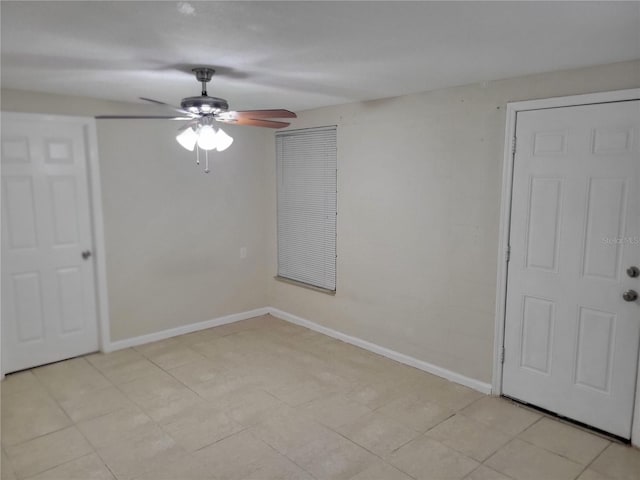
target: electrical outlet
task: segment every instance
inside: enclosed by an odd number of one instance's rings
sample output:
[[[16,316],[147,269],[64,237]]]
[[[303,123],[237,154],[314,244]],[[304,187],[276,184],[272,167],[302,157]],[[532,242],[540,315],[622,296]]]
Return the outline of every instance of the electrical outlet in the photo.
[[[247,248],[245,247],[241,247],[240,250],[240,257],[241,259],[245,259],[247,256]]]

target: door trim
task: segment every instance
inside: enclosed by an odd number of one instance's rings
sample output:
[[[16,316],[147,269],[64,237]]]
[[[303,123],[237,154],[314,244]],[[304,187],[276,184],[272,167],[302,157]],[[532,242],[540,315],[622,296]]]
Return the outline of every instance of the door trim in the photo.
[[[80,126],[83,131],[85,141],[87,165],[87,180],[89,196],[90,222],[93,245],[92,252],[95,260],[94,279],[96,291],[96,310],[98,333],[98,344],[101,351],[105,352],[109,350],[110,341],[110,319],[109,315],[106,264],[106,250],[104,236],[104,222],[102,201],[96,123],[94,117],[86,117],[8,112],[1,111],[2,121],[16,120],[29,121],[43,120]],[[4,379],[4,371],[0,362],[0,379]],[[0,328],[0,346],[1,344],[1,332]]]
[[[492,382],[492,395],[502,395],[502,375],[503,371],[502,352],[504,341],[506,314],[507,284],[507,261],[510,227],[513,171],[513,141],[516,131],[516,117],[518,112],[534,110],[634,100],[640,99],[640,88],[633,89],[533,100],[506,103],[506,123],[504,145],[503,170],[500,214],[497,271],[496,305],[494,339],[494,360]],[[640,357],[638,363],[635,398],[631,439],[632,444],[640,447]]]

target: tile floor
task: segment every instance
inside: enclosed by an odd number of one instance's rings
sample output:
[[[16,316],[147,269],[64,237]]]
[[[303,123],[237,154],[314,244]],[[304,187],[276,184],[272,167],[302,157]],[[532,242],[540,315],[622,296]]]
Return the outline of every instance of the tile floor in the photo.
[[[113,353],[90,355],[8,376],[2,384],[2,479],[72,480],[315,479],[389,480],[428,479],[515,480],[591,480],[640,478],[640,451],[616,443],[503,400],[490,397],[303,328],[266,316]]]

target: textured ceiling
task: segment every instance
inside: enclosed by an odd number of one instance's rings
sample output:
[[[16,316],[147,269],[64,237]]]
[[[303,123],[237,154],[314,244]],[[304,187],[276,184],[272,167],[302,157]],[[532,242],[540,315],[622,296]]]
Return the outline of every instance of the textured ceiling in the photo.
[[[214,65],[219,71],[209,88],[209,94],[226,98],[234,109],[280,107],[298,110],[353,101],[379,98],[522,75],[640,58],[640,2],[206,2],[21,2],[1,1],[1,75],[2,87],[130,101],[142,95],[176,104],[183,97],[199,94],[199,86],[188,72],[195,65]]]

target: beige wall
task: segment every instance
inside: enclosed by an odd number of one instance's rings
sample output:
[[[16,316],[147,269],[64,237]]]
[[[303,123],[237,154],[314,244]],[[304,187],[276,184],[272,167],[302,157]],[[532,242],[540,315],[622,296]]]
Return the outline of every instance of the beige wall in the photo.
[[[338,227],[337,294],[333,297],[269,278],[269,299],[272,306],[307,319],[481,381],[491,382],[492,371],[497,255],[506,103],[512,101],[640,87],[640,62],[628,62],[604,66],[503,80],[375,101],[304,111],[294,125],[298,128],[338,124]],[[274,145],[269,147],[271,209],[269,223],[270,276],[276,272]]]
[[[106,243],[107,275],[112,340],[118,340],[266,306],[266,251],[264,239],[267,218],[264,214],[265,189],[272,187],[265,182],[266,166],[264,159],[266,133],[258,129],[231,127],[224,129],[236,139],[234,145],[225,152],[212,155],[212,172],[206,176],[194,163],[194,154],[181,148],[175,140],[177,122],[100,120],[97,123]],[[2,110],[88,116],[111,113],[139,113],[143,106],[81,98],[2,90]],[[242,261],[239,253],[241,247],[247,247],[248,257]]]

